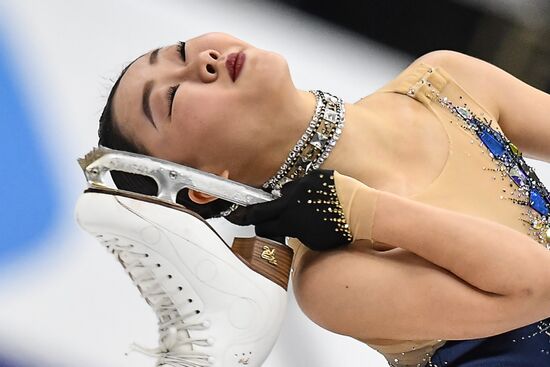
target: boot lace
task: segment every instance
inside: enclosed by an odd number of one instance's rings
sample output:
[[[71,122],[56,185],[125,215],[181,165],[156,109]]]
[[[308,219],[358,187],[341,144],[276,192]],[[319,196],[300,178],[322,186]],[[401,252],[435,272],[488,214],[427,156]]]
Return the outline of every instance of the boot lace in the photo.
[[[210,366],[214,361],[213,357],[205,353],[194,350],[194,346],[211,346],[214,342],[212,338],[196,338],[190,337],[189,330],[207,330],[210,326],[209,321],[187,321],[201,311],[192,309],[182,314],[181,310],[189,309],[191,298],[184,304],[174,304],[174,295],[182,291],[181,286],[172,291],[166,291],[167,286],[163,286],[163,280],[157,278],[150,267],[161,265],[148,262],[149,254],[138,251],[133,244],[123,244],[117,237],[107,238],[102,235],[97,235],[98,239],[119,261],[143,297],[157,315],[158,320],[159,346],[155,348],[145,348],[136,344],[132,344],[131,349],[157,359],[156,367],[201,367]]]

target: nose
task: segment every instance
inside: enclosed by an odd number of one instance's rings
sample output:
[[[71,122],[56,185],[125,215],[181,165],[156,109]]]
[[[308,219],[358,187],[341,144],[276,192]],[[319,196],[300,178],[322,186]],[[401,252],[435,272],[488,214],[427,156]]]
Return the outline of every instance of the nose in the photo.
[[[212,49],[201,51],[198,58],[199,76],[202,82],[209,83],[214,81],[218,78],[220,70],[219,69],[220,66],[218,60],[220,57],[220,53],[217,51]]]

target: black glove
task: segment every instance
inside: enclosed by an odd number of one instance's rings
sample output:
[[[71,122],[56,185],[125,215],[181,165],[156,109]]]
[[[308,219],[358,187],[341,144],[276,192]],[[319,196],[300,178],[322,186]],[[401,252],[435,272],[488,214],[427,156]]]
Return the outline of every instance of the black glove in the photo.
[[[239,208],[235,213],[237,215],[226,218],[236,225],[255,225],[256,233],[259,236],[277,240],[285,236],[298,238],[303,244],[316,251],[328,250],[348,244],[353,240],[336,192],[334,181],[334,170],[315,170],[303,177],[285,184],[281,190],[281,197],[272,201]]]

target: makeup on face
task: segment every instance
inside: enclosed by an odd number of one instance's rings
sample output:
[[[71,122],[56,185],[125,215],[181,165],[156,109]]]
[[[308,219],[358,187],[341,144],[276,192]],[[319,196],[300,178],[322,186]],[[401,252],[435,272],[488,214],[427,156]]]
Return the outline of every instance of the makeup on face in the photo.
[[[231,78],[234,83],[239,75],[245,61],[246,57],[245,53],[241,51],[236,53],[232,53],[228,56],[225,64]]]

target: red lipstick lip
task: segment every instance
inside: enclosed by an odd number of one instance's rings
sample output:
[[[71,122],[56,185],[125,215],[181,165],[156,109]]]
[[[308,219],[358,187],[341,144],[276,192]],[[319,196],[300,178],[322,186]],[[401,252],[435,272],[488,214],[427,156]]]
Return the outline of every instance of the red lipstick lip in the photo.
[[[228,56],[225,64],[231,78],[234,83],[235,81],[239,75],[245,61],[246,55],[242,52],[236,52],[238,53],[233,53],[229,55]]]

